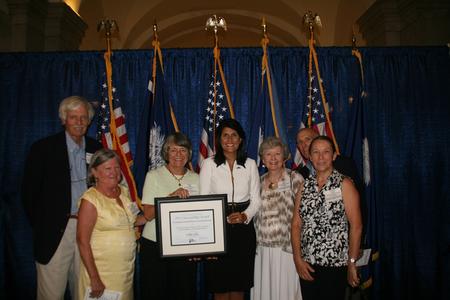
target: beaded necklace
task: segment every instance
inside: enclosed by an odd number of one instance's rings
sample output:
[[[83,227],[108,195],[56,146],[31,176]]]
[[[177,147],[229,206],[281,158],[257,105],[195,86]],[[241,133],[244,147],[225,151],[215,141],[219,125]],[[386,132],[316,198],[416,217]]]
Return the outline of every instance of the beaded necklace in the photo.
[[[179,188],[180,187],[182,186],[181,181],[185,176],[188,173],[186,172],[182,175],[180,176],[182,177],[178,177],[173,173],[172,172],[168,167],[167,169],[173,177],[178,183]]]

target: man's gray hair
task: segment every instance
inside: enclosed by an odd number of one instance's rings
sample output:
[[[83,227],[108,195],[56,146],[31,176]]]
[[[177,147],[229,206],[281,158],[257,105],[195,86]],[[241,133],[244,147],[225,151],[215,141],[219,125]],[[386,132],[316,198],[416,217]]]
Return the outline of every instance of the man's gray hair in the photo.
[[[86,109],[88,113],[89,119],[89,123],[91,122],[94,116],[95,112],[93,107],[90,102],[89,102],[84,98],[80,96],[70,96],[64,99],[63,99],[59,106],[59,117],[63,123],[66,121],[67,116],[67,112],[70,111],[74,110],[80,107],[80,106],[84,106]]]

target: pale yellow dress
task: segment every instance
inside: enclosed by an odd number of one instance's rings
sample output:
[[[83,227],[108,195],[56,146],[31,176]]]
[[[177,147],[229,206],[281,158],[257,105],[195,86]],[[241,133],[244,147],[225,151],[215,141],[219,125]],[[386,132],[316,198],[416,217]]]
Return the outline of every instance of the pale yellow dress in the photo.
[[[92,233],[91,242],[91,246],[96,266],[102,281],[105,285],[107,290],[119,291],[123,293],[120,300],[133,299],[133,282],[136,240],[134,229],[135,216],[130,209],[132,203],[129,196],[129,192],[126,188],[121,186],[121,191],[120,198],[122,201],[124,208],[118,205],[115,199],[107,197],[92,187],[85,192],[81,198],[85,199],[94,205],[97,210],[97,220]],[[90,280],[87,272],[82,262],[80,267],[79,288],[79,300],[84,299],[87,287],[90,287]]]

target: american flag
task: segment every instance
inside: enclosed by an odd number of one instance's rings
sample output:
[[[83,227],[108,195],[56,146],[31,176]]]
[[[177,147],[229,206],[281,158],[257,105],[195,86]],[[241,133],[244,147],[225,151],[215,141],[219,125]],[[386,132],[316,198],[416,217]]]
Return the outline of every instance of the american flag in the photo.
[[[98,133],[98,138],[102,143],[105,148],[112,149],[114,148],[114,139],[113,134],[117,135],[121,149],[126,158],[127,164],[133,164],[132,155],[130,151],[125,123],[125,116],[122,111],[120,104],[120,100],[115,96],[116,92],[115,86],[112,89],[113,96],[112,103],[112,109],[114,117],[114,121],[115,133],[111,131],[111,111],[108,96],[107,83],[102,83],[102,102],[100,106]]]
[[[305,127],[312,128],[317,131],[321,135],[325,135],[331,138],[334,142],[338,155],[339,153],[339,148],[335,138],[329,113],[329,108],[325,96],[325,91],[323,85],[323,80],[321,79],[316,52],[312,40],[310,40],[309,45],[310,51],[309,55],[308,86],[308,95],[305,104],[304,114],[300,125],[300,129]],[[306,164],[297,148],[294,159],[293,168],[300,166]]]
[[[103,145],[106,148],[115,150],[121,159],[121,170],[126,183],[130,191],[130,195],[133,201],[138,201],[137,193],[133,175],[130,169],[133,163],[132,155],[130,150],[125,123],[125,116],[122,111],[119,99],[116,94],[116,89],[112,84],[112,65],[110,59],[111,53],[106,51],[105,56],[106,74],[105,81],[102,85],[102,101],[100,105],[100,109],[98,121],[98,127],[97,138]]]
[[[205,110],[204,122],[201,137],[199,154],[198,165],[198,170],[201,166],[203,161],[210,156],[214,155],[215,151],[215,136],[216,130],[222,120],[230,118],[234,118],[233,109],[230,107],[231,103],[227,100],[226,85],[223,84],[224,80],[221,78],[223,73],[224,72],[215,72],[217,76],[212,75],[212,78],[209,87],[206,111]]]

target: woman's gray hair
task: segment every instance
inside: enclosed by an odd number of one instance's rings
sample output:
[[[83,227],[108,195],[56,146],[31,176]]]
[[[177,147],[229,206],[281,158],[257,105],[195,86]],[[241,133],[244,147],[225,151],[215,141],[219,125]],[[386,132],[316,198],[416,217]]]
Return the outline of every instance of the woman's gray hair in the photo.
[[[80,96],[71,96],[62,100],[62,101],[59,106],[59,117],[63,123],[66,121],[67,116],[67,112],[70,111],[74,110],[80,107],[80,106],[84,106],[86,109],[88,113],[89,119],[89,123],[91,122],[94,116],[95,112],[93,107],[91,103],[89,102],[84,98]]]
[[[283,159],[287,161],[290,157],[290,153],[289,149],[287,145],[283,143],[281,139],[273,136],[269,136],[264,139],[259,148],[259,155],[262,159],[264,154],[267,150],[272,149],[276,147],[281,147],[283,154]]]
[[[192,145],[190,139],[185,135],[182,133],[178,132],[176,133],[170,134],[165,140],[165,141],[162,147],[161,155],[165,162],[169,164],[169,151],[170,145],[174,144],[174,145],[183,147],[187,149],[189,153],[188,160],[188,162],[190,162],[192,158]]]
[[[94,169],[100,165],[111,159],[116,159],[119,163],[120,165],[120,158],[118,154],[114,151],[109,149],[103,148],[94,153],[91,158],[88,169],[87,184],[89,186],[93,186],[97,183],[96,182],[95,178],[92,172],[92,169]]]

